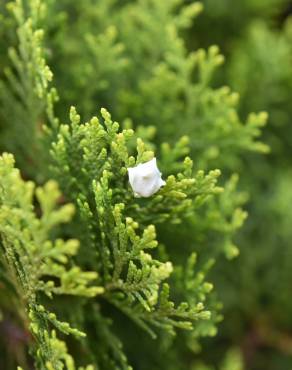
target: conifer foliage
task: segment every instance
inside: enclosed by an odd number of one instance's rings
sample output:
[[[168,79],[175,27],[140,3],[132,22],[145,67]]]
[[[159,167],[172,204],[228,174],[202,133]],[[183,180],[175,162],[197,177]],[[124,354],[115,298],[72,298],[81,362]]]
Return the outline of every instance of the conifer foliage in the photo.
[[[246,213],[242,208],[248,196],[237,190],[238,175],[231,173],[245,151],[267,151],[267,147],[257,140],[267,117],[264,113],[250,115],[246,123],[242,123],[236,110],[238,96],[225,87],[213,88],[211,81],[214,70],[224,61],[217,47],[188,53],[181,31],[191,26],[193,17],[202,9],[200,4],[185,5],[179,0],[117,2],[108,0],[71,2],[67,0],[15,0],[4,9],[0,33],[7,36],[0,43],[8,52],[5,69],[1,72],[0,93],[1,146],[4,151],[0,159],[0,168],[1,302],[2,321],[16,326],[28,339],[18,343],[20,350],[12,352],[1,343],[5,368],[20,366],[24,369],[69,370],[187,369],[201,369],[199,362],[200,337],[215,336],[221,316],[221,305],[212,283],[206,280],[209,271],[223,255],[230,259],[239,253],[233,237],[246,219]],[[166,184],[150,198],[136,198],[130,185],[127,170],[149,160],[156,157]],[[228,356],[222,368],[229,368],[231,361],[242,363],[235,349]],[[96,108],[106,105],[115,117],[104,108]],[[160,39],[152,43],[158,33]],[[14,155],[19,169],[15,168]]]

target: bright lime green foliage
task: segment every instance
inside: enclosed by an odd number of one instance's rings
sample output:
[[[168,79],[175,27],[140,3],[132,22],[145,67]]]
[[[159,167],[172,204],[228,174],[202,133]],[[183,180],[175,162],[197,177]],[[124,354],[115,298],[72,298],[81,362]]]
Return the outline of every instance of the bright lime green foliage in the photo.
[[[0,74],[0,121],[2,133],[1,149],[12,151],[20,170],[15,169],[13,155],[4,153],[0,162],[0,229],[2,253],[0,257],[0,280],[4,288],[0,301],[3,323],[14,324],[27,339],[16,343],[19,349],[11,354],[1,341],[0,351],[9,370],[18,365],[24,369],[67,370],[170,370],[199,369],[205,358],[198,358],[206,337],[217,335],[217,325],[222,319],[222,305],[215,286],[221,277],[220,260],[231,259],[240,254],[235,239],[248,214],[242,208],[248,198],[247,192],[237,190],[239,172],[243,167],[245,152],[268,152],[268,147],[258,139],[267,120],[267,113],[252,113],[241,119],[238,113],[239,96],[228,87],[213,84],[214,75],[225,60],[216,46],[190,51],[184,38],[203,6],[197,2],[186,4],[181,0],[82,1],[56,0],[17,0],[8,4],[0,30],[11,42],[0,40],[10,56],[0,63],[7,67]],[[150,198],[136,198],[129,183],[127,169],[148,161],[155,156],[166,184]],[[242,367],[240,354],[233,350],[224,363],[221,357],[217,368],[238,370]]]
[[[10,67],[6,66],[3,71],[4,77],[0,82],[0,114],[3,133],[2,144],[6,149],[15,153],[21,166],[26,166],[26,170],[28,174],[39,172],[39,176],[41,179],[41,171],[39,167],[45,159],[46,155],[42,150],[42,133],[43,117],[44,111],[47,111],[47,116],[52,126],[56,123],[53,116],[52,107],[53,102],[56,98],[56,91],[49,86],[52,79],[52,73],[50,69],[46,64],[44,57],[44,51],[42,45],[44,32],[38,25],[44,18],[46,8],[45,4],[38,0],[29,1],[24,6],[21,0],[7,4],[8,9],[14,17],[14,21],[16,28],[17,44],[9,47],[8,52],[10,60]]]
[[[51,337],[50,324],[65,334],[72,334],[79,337],[85,334],[71,327],[68,323],[59,321],[54,313],[50,313],[45,307],[39,304],[41,293],[47,294],[51,299],[53,294],[61,294],[91,297],[104,292],[102,288],[88,285],[98,278],[96,272],[82,272],[78,266],[67,267],[68,263],[77,252],[78,246],[78,241],[73,239],[65,241],[61,239],[50,239],[51,230],[60,223],[67,222],[71,219],[74,208],[69,204],[56,209],[56,205],[60,195],[56,183],[52,181],[34,191],[34,184],[30,182],[25,183],[20,177],[19,171],[15,169],[13,155],[3,154],[0,160],[0,183],[1,187],[0,200],[0,228],[2,251],[4,255],[3,264],[6,278],[14,289],[16,297],[21,303],[20,311],[24,315],[28,314],[29,326],[35,338],[37,345],[37,363],[39,367],[47,368],[62,369],[62,360],[67,361],[65,346],[54,337]],[[41,217],[37,217],[33,204],[33,195],[36,196]]]
[[[127,168],[150,159],[155,155],[139,137],[134,146],[135,135],[132,129],[120,130],[118,122],[113,122],[110,115],[105,109],[101,110],[102,121],[96,117],[83,124],[75,108],[71,108],[70,117],[71,125],[61,125],[56,140],[52,145],[53,172],[64,192],[78,207],[80,217],[77,221],[83,247],[90,259],[84,257],[89,264],[98,271],[103,280],[105,291],[103,298],[155,338],[158,329],[174,335],[176,327],[193,331],[185,339],[194,352],[198,349],[197,338],[203,335],[213,335],[217,332],[214,325],[220,318],[217,313],[219,305],[207,297],[212,289],[212,285],[204,282],[205,275],[213,263],[211,256],[217,256],[221,249],[231,258],[239,253],[232,241],[234,231],[241,226],[246,214],[239,208],[234,210],[232,204],[239,205],[245,201],[245,195],[233,195],[237,180],[237,176],[233,176],[226,186],[226,194],[216,183],[221,171],[215,170],[206,174],[202,171],[194,172],[192,162],[188,156],[179,164],[181,154],[189,152],[187,142],[184,138],[173,148],[163,143],[161,150],[161,168],[167,167],[167,159],[172,158],[174,173],[166,177],[166,184],[157,194],[146,200],[135,198],[128,182]],[[186,227],[191,227],[197,232],[202,244],[207,243],[211,246],[210,239],[205,240],[201,237],[212,233],[223,237],[215,239],[214,250],[209,250],[209,261],[195,274],[196,255],[192,252],[187,262],[183,256],[177,257],[178,249],[183,245],[169,241],[164,247],[156,241],[155,226],[159,228],[172,224],[182,224]],[[185,301],[177,306],[169,299],[169,285],[164,283],[173,270],[174,263],[174,282],[173,293]],[[157,248],[163,251],[164,262],[159,262],[150,251]],[[190,242],[197,244],[198,240],[192,241],[193,237],[188,234],[189,242],[183,237],[181,241],[191,251]],[[176,264],[176,259],[187,266],[186,270],[182,265]],[[205,303],[210,311],[204,310]],[[180,227],[173,227],[178,233]]]
[[[52,154],[55,161],[54,168],[57,178],[67,195],[73,198],[80,210],[81,221],[85,231],[81,233],[89,239],[87,249],[91,249],[97,260],[95,264],[103,278],[106,299],[155,337],[152,326],[164,329],[174,334],[174,327],[192,329],[191,320],[206,319],[211,315],[204,308],[202,301],[209,289],[201,290],[201,298],[192,302],[191,308],[186,302],[176,307],[169,299],[169,286],[161,283],[169,277],[173,269],[171,262],[161,262],[151,256],[150,250],[158,246],[154,224],[146,226],[150,219],[155,224],[166,223],[179,223],[194,213],[197,207],[203,204],[206,198],[221,191],[215,184],[220,171],[211,171],[207,176],[200,172],[192,178],[192,162],[187,157],[182,166],[183,171],[166,179],[166,185],[156,194],[148,200],[139,202],[135,199],[127,177],[127,168],[148,160],[153,157],[153,153],[147,149],[141,139],[137,139],[137,158],[129,154],[127,144],[133,136],[133,129],[120,131],[118,123],[112,121],[108,111],[101,109],[104,124],[95,116],[88,123],[80,124],[80,118],[73,107],[70,114],[72,126],[62,125],[56,141],[53,145]],[[182,297],[186,288],[182,284]]]

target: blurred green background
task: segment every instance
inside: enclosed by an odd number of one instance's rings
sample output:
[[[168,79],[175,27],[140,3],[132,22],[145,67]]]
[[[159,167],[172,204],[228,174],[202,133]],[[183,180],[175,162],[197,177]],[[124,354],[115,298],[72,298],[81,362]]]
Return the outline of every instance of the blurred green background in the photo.
[[[246,0],[241,1],[221,0],[208,0],[204,2],[205,10],[194,26],[189,42],[195,39],[199,46],[205,46],[215,42],[221,47],[226,58],[226,63],[217,78],[230,86],[240,94],[240,113],[243,117],[250,111],[266,110],[269,115],[268,124],[264,131],[264,142],[268,143],[271,149],[270,154],[261,157],[257,156],[244,157],[245,175],[241,177],[241,185],[251,193],[248,205],[249,218],[240,235],[241,255],[232,265],[224,265],[215,272],[224,302],[224,320],[217,338],[209,343],[213,349],[214,358],[221,356],[221,351],[232,345],[239,346],[243,355],[246,369],[284,370],[292,368],[292,247],[291,243],[292,227],[292,108],[291,100],[292,94],[292,2],[284,0]]]

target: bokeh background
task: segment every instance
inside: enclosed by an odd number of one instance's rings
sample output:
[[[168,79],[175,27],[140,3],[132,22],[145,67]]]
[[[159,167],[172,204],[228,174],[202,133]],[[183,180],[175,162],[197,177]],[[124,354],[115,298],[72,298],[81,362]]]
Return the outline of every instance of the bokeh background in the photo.
[[[248,206],[249,218],[240,235],[241,255],[232,266],[226,264],[216,273],[224,303],[224,320],[217,338],[212,343],[214,357],[221,355],[222,349],[234,345],[240,348],[247,369],[289,369],[292,365],[292,298],[291,294],[292,284],[292,213],[291,209],[292,191],[292,107],[291,103],[292,85],[292,52],[291,48],[292,24],[292,3],[288,1],[274,0],[219,1],[211,0],[204,2],[205,10],[194,26],[190,42],[195,39],[199,45],[206,46],[214,42],[220,45],[226,58],[226,62],[217,77],[219,83],[226,83],[240,94],[240,113],[243,117],[250,111],[266,110],[269,115],[268,125],[264,130],[264,140],[271,148],[270,154],[263,156],[251,156],[244,159],[245,175],[241,179],[242,186],[249,190],[250,196]]]

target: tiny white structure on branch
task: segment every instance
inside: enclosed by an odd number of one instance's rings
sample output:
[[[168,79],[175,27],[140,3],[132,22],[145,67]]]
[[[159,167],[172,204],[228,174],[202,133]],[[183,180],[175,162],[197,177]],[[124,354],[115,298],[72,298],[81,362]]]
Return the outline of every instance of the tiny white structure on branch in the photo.
[[[140,164],[135,167],[128,168],[129,181],[134,193],[135,197],[149,197],[155,193],[164,185],[165,185],[165,181],[161,179],[161,174],[157,166],[156,162],[156,158],[154,158],[146,163]]]

